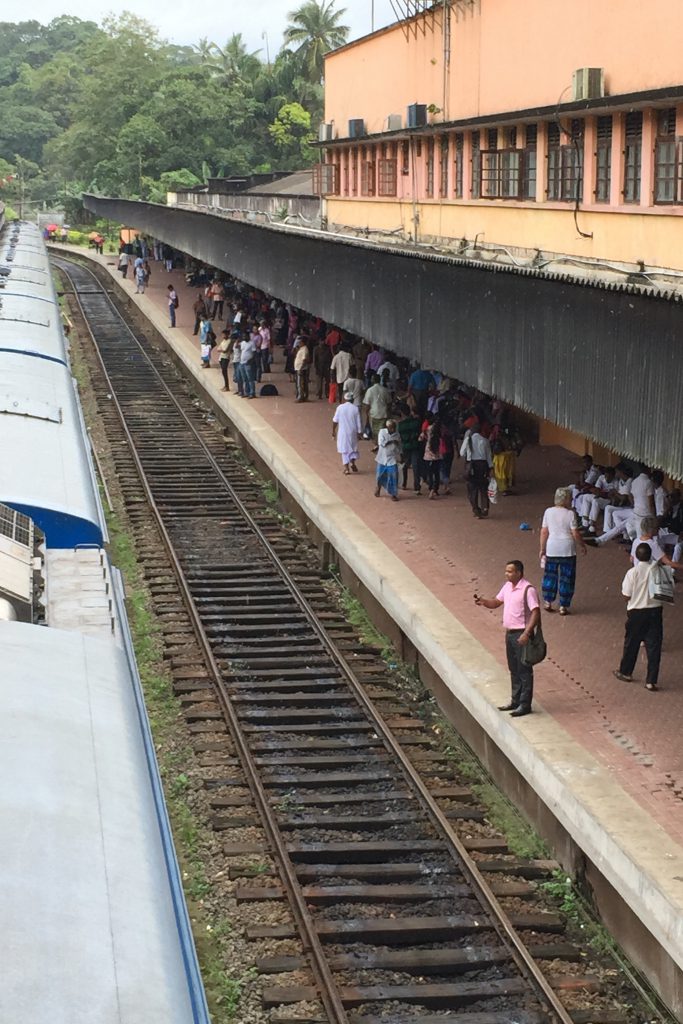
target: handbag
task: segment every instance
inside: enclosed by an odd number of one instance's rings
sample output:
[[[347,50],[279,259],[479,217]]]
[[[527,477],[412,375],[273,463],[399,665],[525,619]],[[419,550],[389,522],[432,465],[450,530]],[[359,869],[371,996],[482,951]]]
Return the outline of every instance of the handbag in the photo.
[[[533,666],[543,661],[547,655],[547,646],[543,636],[541,624],[539,616],[539,622],[534,631],[529,637],[527,644],[523,646],[521,656],[521,662],[526,665]],[[528,605],[527,594],[529,587],[526,587],[524,594],[525,616],[525,622],[527,614],[530,610]]]
[[[662,603],[674,603],[675,583],[673,570],[669,566],[663,565],[657,562],[651,566],[648,576],[648,591],[651,599]]]

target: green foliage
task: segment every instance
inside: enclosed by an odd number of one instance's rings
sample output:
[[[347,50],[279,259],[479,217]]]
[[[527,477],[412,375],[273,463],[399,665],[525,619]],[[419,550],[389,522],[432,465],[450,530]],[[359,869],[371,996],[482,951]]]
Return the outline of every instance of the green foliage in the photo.
[[[280,154],[280,165],[285,169],[293,169],[310,164],[314,158],[314,152],[311,148],[311,144],[314,140],[315,136],[311,129],[311,115],[298,103],[289,103],[281,107],[275,120],[268,129]]]
[[[83,221],[80,194],[85,191],[164,202],[166,191],[204,181],[209,170],[217,176],[302,167],[313,162],[312,129],[322,117],[322,59],[325,52],[345,41],[348,29],[338,23],[344,11],[334,10],[334,0],[309,0],[291,14],[286,46],[266,64],[261,51],[249,52],[239,33],[222,43],[203,38],[194,46],[170,46],[149,23],[128,12],[105,19],[101,26],[67,15],[43,25],[36,21],[0,24],[0,153],[19,180],[0,193],[2,201],[62,208],[70,224]]]

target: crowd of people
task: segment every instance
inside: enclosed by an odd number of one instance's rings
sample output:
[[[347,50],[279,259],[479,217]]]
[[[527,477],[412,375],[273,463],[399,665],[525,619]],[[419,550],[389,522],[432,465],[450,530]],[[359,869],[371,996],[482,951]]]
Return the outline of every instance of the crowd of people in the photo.
[[[183,258],[187,284],[195,288],[193,335],[199,338],[202,367],[210,368],[216,361],[222,374],[224,393],[232,390],[246,400],[277,394],[277,386],[268,377],[277,352],[293,385],[296,403],[314,400],[330,403],[332,433],[344,474],[357,474],[361,439],[369,442],[375,461],[375,496],[399,501],[401,491],[426,492],[430,501],[449,495],[455,459],[460,460],[458,475],[466,479],[468,499],[475,519],[488,519],[491,504],[498,496],[514,494],[516,461],[525,443],[509,407],[464,383],[409,361],[200,263],[181,256],[160,243],[138,241],[132,251],[121,250],[120,267],[124,277],[132,266],[139,291],[149,280],[149,256],[159,259],[169,272]],[[628,602],[623,660],[614,673],[620,680],[630,680],[641,642],[645,645],[648,657],[647,686],[656,689],[664,629],[662,629],[662,601],[652,597],[652,568],[683,569],[683,507],[679,489],[665,489],[663,473],[619,462],[617,466],[598,466],[588,454],[575,482],[556,488],[553,504],[543,514],[539,532],[542,609],[568,616],[575,590],[578,552],[585,554],[588,546],[601,547],[613,539],[630,546],[631,567],[621,587]],[[508,660],[513,684],[511,704],[503,709],[530,711],[534,671],[509,650],[509,642],[524,648],[540,617],[541,598],[525,577],[521,562],[509,562],[506,586],[496,598],[476,601],[491,608],[503,605],[508,598],[515,611],[505,614],[517,632],[508,643]],[[172,283],[168,285],[169,324],[174,328],[179,297]],[[526,604],[521,622],[519,587],[523,587]]]

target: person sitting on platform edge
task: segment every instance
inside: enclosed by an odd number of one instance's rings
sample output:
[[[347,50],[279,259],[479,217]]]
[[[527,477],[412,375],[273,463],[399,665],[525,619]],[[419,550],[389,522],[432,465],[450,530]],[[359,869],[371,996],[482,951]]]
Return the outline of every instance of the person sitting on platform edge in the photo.
[[[505,565],[506,582],[495,598],[483,598],[475,592],[474,597],[475,604],[491,609],[503,606],[503,625],[506,630],[505,645],[511,680],[511,701],[499,707],[500,711],[510,711],[513,717],[522,717],[531,713],[533,694],[533,667],[522,661],[522,653],[531,635],[540,621],[540,604],[537,590],[524,576],[524,566],[520,560],[512,560]]]

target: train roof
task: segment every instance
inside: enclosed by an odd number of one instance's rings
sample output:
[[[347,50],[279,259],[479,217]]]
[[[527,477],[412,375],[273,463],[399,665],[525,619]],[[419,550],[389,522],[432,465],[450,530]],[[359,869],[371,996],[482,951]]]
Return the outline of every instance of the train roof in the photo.
[[[58,309],[52,292],[51,281],[49,289],[42,289],[45,294],[27,279],[19,282],[13,280],[0,290],[0,351],[14,351],[67,363],[67,346],[63,333]]]
[[[0,500],[29,516],[45,534],[47,546],[61,548],[87,543],[101,544],[107,534],[89,450],[85,425],[69,369],[59,362],[26,356],[16,351],[3,351],[0,345]]]
[[[2,880],[0,930],[3,937],[3,980],[0,989],[0,1020],[37,1024],[65,1021],[77,1024],[196,1024],[207,1021],[167,820],[152,781],[157,771],[146,721],[125,650],[99,638],[17,622],[0,622],[3,669],[0,678],[0,876]]]

